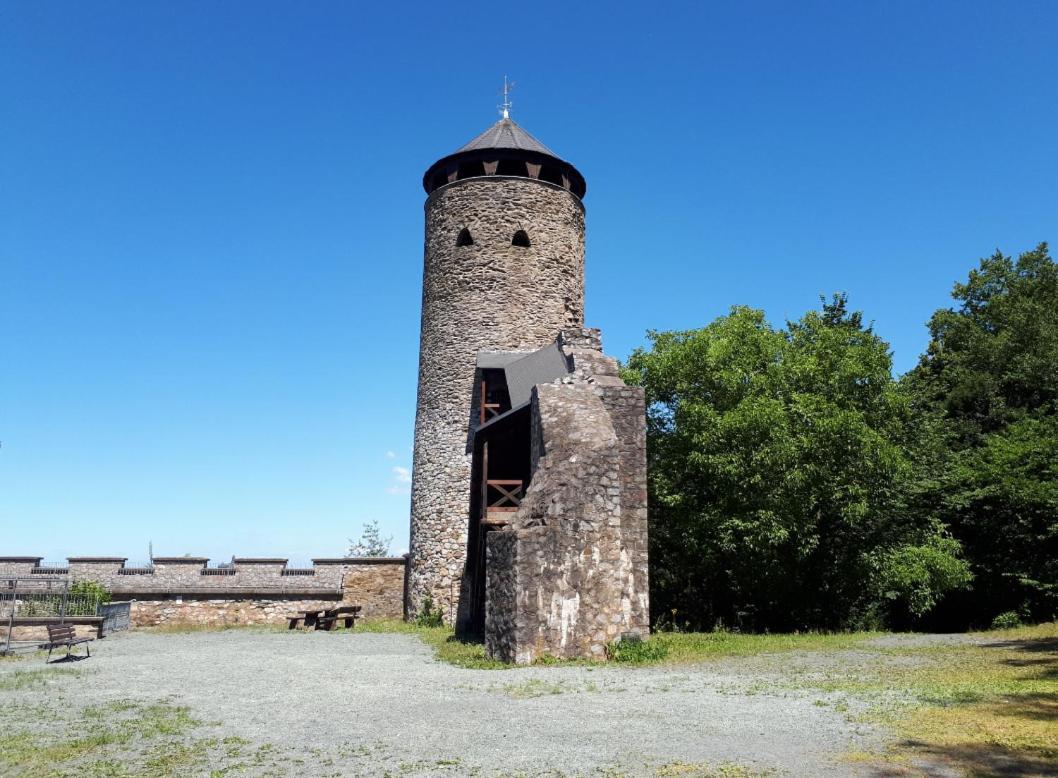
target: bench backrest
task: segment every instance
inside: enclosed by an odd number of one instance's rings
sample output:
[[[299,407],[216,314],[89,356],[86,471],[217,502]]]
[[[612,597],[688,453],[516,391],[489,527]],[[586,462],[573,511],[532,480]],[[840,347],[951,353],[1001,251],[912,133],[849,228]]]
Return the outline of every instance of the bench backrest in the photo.
[[[58,625],[47,625],[49,640],[53,642],[69,640],[74,638],[76,634],[75,627],[69,624],[60,624]]]

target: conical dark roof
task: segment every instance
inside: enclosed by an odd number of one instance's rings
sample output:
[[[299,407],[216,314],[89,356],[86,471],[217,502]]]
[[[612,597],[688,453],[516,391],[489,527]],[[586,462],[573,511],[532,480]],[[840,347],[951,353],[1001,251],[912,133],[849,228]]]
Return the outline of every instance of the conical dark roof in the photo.
[[[423,186],[427,193],[454,181],[489,175],[522,176],[563,187],[582,199],[587,188],[584,179],[574,166],[561,158],[511,119],[505,116],[461,148],[435,162],[426,172],[423,178]],[[520,168],[511,169],[510,161],[521,162]]]
[[[509,118],[503,118],[457,151],[457,153],[490,149],[514,149],[535,152],[558,158],[558,156],[524,129]]]

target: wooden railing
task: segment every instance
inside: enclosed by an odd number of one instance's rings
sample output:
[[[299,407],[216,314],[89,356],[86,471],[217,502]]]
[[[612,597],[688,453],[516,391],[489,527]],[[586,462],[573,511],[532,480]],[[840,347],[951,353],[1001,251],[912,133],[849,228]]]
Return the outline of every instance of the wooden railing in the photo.
[[[518,479],[488,479],[486,483],[486,509],[483,521],[487,524],[507,524],[508,514],[518,511],[523,495],[524,482]],[[489,490],[499,495],[493,499],[489,499]]]
[[[487,403],[488,396],[487,383],[484,379],[481,382],[480,407],[480,414],[479,423],[484,424],[488,419],[500,415],[501,403]]]

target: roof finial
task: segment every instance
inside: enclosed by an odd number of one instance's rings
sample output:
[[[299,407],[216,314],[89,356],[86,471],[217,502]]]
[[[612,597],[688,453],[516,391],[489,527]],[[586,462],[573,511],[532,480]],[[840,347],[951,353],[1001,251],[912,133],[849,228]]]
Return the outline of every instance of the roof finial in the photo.
[[[504,101],[500,107],[501,113],[503,119],[510,119],[510,109],[513,107],[513,103],[510,99],[510,94],[516,84],[513,81],[509,82],[505,73],[504,77],[503,94]]]

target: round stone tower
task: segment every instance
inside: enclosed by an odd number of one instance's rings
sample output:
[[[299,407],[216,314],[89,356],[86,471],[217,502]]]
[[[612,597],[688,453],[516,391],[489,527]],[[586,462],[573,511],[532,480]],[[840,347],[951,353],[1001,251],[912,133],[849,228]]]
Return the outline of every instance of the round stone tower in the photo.
[[[553,342],[561,328],[584,325],[584,180],[582,175],[506,116],[471,142],[433,164],[425,173],[425,238],[420,355],[411,496],[410,552],[408,614],[418,614],[427,593],[449,622],[458,615],[467,551],[471,488],[471,436],[480,419],[478,352],[530,352]]]

